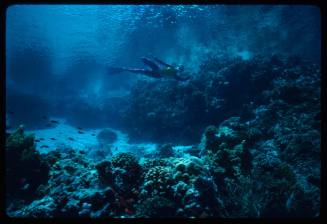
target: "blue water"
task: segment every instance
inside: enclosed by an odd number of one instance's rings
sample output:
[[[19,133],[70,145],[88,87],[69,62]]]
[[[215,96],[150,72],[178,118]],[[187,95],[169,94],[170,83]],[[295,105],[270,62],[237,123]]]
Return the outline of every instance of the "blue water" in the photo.
[[[6,130],[10,133],[22,124],[27,132],[35,135],[37,151],[42,154],[66,148],[73,148],[89,153],[90,158],[102,158],[98,153],[108,159],[122,152],[135,152],[138,157],[156,158],[159,144],[172,143],[176,161],[172,163],[197,163],[193,156],[200,158],[197,149],[210,143],[202,137],[208,125],[218,126],[226,121],[218,133],[226,131],[226,136],[234,136],[233,130],[238,122],[248,126],[255,124],[250,131],[253,135],[269,130],[275,134],[262,134],[262,139],[255,141],[249,150],[256,155],[256,150],[268,155],[265,150],[271,150],[272,162],[292,164],[300,184],[306,186],[307,180],[317,183],[316,178],[307,176],[312,171],[317,178],[319,171],[317,155],[312,152],[312,164],[301,167],[301,158],[285,157],[278,154],[294,148],[304,152],[299,146],[284,146],[285,142],[297,144],[302,139],[317,139],[306,142],[311,151],[320,144],[316,130],[310,132],[312,126],[317,127],[316,120],[320,120],[317,89],[310,86],[301,86],[301,82],[319,86],[318,78],[320,58],[321,29],[319,8],[308,5],[15,5],[8,8],[6,14]],[[116,73],[112,68],[149,69],[142,61],[142,57],[156,57],[172,66],[183,65],[186,81],[166,78],[157,78],[125,71]],[[216,202],[207,201],[202,198],[214,198],[207,192],[219,192],[216,196],[229,206],[229,199],[219,187],[206,192],[199,190],[202,199],[194,195],[188,206],[194,201],[209,204],[210,209],[198,212],[196,207],[188,214],[186,207],[182,217],[202,217],[212,216],[237,217],[237,204],[229,215],[218,212]],[[296,204],[300,194],[291,192],[283,196],[290,213],[276,212],[276,216],[296,216],[307,210]],[[206,178],[192,182],[192,188],[197,189],[195,182],[204,189],[208,183],[219,183],[215,176],[201,173]],[[128,206],[121,211],[117,210],[109,217],[125,217],[138,211],[140,204],[133,204],[133,210]],[[243,216],[274,217],[275,206],[265,210],[257,204],[256,213]],[[105,129],[117,138],[107,143],[102,143],[99,134]],[[253,114],[242,121],[234,122],[233,117],[242,117],[246,112],[246,107]],[[300,124],[293,129],[290,113],[296,114]],[[252,162],[254,174],[264,160],[258,159]],[[302,102],[305,109],[293,112],[291,107]],[[280,138],[291,130],[295,132],[292,140]],[[271,110],[283,113],[290,110],[289,114],[270,117]],[[232,146],[243,147],[242,138]],[[297,90],[307,88],[303,97]],[[179,189],[184,184],[176,183],[173,188]],[[285,58],[291,59],[276,59],[275,55]],[[309,216],[319,211],[313,209]],[[283,111],[283,105],[291,105]],[[292,214],[294,206],[298,209]],[[147,188],[140,184],[140,189]],[[280,152],[278,147],[284,147]]]
[[[126,80],[115,77],[108,78],[103,69],[104,65],[143,66],[139,58],[143,56],[154,55],[168,62],[183,63],[188,71],[196,71],[199,67],[201,60],[209,54],[220,54],[227,57],[240,56],[246,59],[255,54],[271,54],[275,53],[298,54],[317,61],[320,61],[320,18],[319,9],[313,6],[259,6],[189,5],[78,5],[19,5],[9,7],[7,11],[6,42],[7,70],[7,88],[13,88],[36,95],[46,97],[48,101],[55,101],[64,97],[79,97],[88,101],[92,98],[92,103],[100,104],[109,91],[123,88],[128,89],[130,81],[135,78],[126,74]]]

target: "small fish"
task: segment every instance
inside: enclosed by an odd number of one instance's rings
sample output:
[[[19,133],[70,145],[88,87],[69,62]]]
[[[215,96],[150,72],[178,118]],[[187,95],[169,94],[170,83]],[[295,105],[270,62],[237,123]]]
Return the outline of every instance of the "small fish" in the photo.
[[[59,122],[55,120],[51,120],[50,122],[52,123],[59,124]]]
[[[77,127],[77,129],[82,130],[84,130],[80,127]]]
[[[30,187],[30,183],[29,185],[28,183],[24,185],[21,189],[22,190],[26,190]]]
[[[94,132],[93,134],[90,135],[95,136]]]
[[[48,148],[50,147],[46,145],[42,145],[41,148]]]
[[[80,134],[84,134],[84,132],[80,131],[77,132]]]
[[[69,140],[74,141],[75,141],[75,139],[71,137],[68,137]]]
[[[15,112],[9,111],[8,110],[8,114],[13,115],[14,113]]]
[[[49,138],[52,140],[56,140],[56,138]]]
[[[48,127],[52,127],[53,126],[49,123],[44,126]]]
[[[39,140],[44,140],[44,138],[40,138]]]
[[[40,142],[40,140],[36,139],[35,142]]]
[[[42,116],[42,119],[47,120],[48,119],[47,116]]]

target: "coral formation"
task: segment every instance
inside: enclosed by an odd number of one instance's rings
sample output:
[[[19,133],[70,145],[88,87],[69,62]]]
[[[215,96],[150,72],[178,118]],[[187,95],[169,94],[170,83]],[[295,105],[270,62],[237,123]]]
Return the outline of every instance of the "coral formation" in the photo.
[[[6,213],[15,217],[173,217],[203,218],[214,217],[318,217],[320,210],[320,110],[319,80],[320,70],[317,65],[298,59],[277,56],[267,57],[258,56],[248,60],[219,60],[211,57],[201,65],[200,72],[187,82],[162,82],[140,81],[131,92],[129,105],[126,109],[125,119],[130,126],[126,128],[134,138],[145,136],[149,139],[164,143],[173,142],[173,144],[160,144],[152,156],[135,155],[131,153],[119,153],[110,158],[104,157],[99,161],[92,160],[84,153],[71,150],[54,151],[42,156],[36,153],[32,136],[25,136],[21,127],[7,137],[6,148],[6,167],[8,204]],[[190,139],[198,143],[189,150],[177,152],[172,146],[179,141],[186,142]]]
[[[23,126],[21,126],[18,128],[7,137],[6,142],[6,154],[6,193],[8,197],[16,197],[28,200],[35,196],[36,189],[42,184],[47,182],[49,170],[49,166],[44,157],[40,155],[38,151],[35,148],[34,141],[34,137],[31,135],[25,135]]]
[[[141,193],[146,195],[147,197],[151,197],[155,195],[169,195],[171,190],[171,184],[173,183],[173,179],[171,170],[167,167],[161,166],[156,166],[152,168],[148,170],[148,171],[144,176],[144,189]]]
[[[113,167],[122,169],[122,171],[123,169],[125,174],[124,176],[131,182],[137,181],[141,174],[141,167],[138,162],[138,161],[135,156],[131,153],[120,153],[113,157],[112,158],[111,162]]]
[[[110,161],[105,160],[100,162],[94,167],[96,168],[99,175],[100,180],[106,184],[110,184],[113,183],[115,177],[114,177],[112,165]]]
[[[149,218],[169,218],[174,217],[175,213],[175,210],[174,203],[168,199],[164,197],[156,196],[149,198],[144,201],[138,206],[137,211],[136,217]]]

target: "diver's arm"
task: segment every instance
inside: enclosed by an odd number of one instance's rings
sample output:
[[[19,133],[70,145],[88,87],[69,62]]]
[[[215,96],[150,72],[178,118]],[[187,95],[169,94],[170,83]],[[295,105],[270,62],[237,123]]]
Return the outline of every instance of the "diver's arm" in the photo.
[[[167,67],[174,67],[162,61],[156,57],[154,57],[154,60],[162,65],[166,66]]]

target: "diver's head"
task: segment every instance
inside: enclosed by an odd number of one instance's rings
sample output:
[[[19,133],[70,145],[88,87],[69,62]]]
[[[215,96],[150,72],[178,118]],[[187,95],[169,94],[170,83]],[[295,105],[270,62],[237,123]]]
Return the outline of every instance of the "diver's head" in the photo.
[[[180,72],[183,72],[184,70],[184,66],[182,65],[178,65],[176,69]]]

